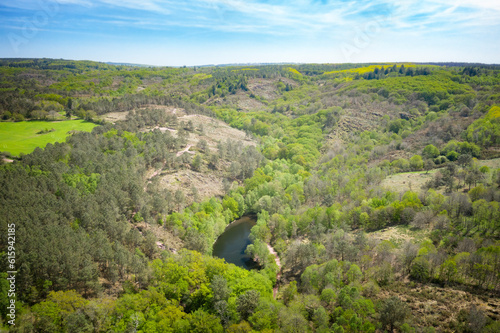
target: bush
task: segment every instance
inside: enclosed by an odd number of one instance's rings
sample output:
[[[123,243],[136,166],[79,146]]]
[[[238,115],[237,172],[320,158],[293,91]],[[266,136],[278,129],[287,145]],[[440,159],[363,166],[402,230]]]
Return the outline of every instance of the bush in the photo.
[[[449,161],[448,160],[446,157],[441,155],[434,159],[434,163],[437,165],[443,164]]]
[[[23,115],[18,113],[15,113],[13,116],[14,121],[17,122],[24,121],[25,119]]]
[[[459,155],[460,154],[454,151],[451,151],[447,153],[446,158],[450,161],[454,161],[458,159]]]
[[[405,171],[409,169],[410,164],[407,159],[402,158],[397,160],[396,160],[391,163],[391,166],[400,170],[401,171]]]

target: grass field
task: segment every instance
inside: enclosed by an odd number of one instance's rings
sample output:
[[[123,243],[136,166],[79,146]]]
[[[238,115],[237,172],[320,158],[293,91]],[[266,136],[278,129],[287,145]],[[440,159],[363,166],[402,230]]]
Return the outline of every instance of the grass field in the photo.
[[[389,176],[381,182],[381,186],[382,186],[392,191],[399,192],[404,192],[410,190],[418,192],[424,191],[423,187],[425,183],[433,178],[438,169],[429,170],[428,174],[426,171],[410,172],[394,174]],[[477,164],[480,166],[487,166],[491,169],[496,169],[500,168],[500,157],[495,159],[485,160],[477,160]]]
[[[29,154],[37,147],[45,147],[47,143],[61,142],[65,141],[69,131],[75,130],[82,131],[90,131],[98,125],[82,120],[69,120],[67,121],[58,121],[54,122],[44,121],[5,122],[0,122],[0,151],[8,152],[13,156],[17,156],[21,153]],[[54,129],[55,131],[42,134],[36,134],[47,129],[49,130]]]
[[[423,190],[422,188],[425,183],[433,178],[434,174],[437,170],[432,170],[427,173],[424,171],[414,172],[400,173],[389,176],[384,180],[382,181],[381,185],[393,191],[398,192],[405,192],[410,190],[414,191],[419,192]]]

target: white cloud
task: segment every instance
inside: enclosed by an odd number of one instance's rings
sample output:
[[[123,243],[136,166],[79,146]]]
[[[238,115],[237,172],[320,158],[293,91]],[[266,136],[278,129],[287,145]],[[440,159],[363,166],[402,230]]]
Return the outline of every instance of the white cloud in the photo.
[[[376,0],[328,1],[324,3],[310,0],[298,0],[263,2],[256,0],[132,0],[47,0],[55,4],[91,7],[95,13],[94,17],[98,20],[100,10],[104,7],[121,8],[135,10],[130,15],[120,12],[121,18],[115,21],[103,19],[102,23],[119,26],[126,22],[144,29],[156,30],[172,26],[197,28],[209,31],[240,32],[250,32],[268,35],[317,36],[326,31],[344,34],[373,19],[382,23],[386,29],[397,32],[410,30],[414,33],[426,33],[434,31],[454,31],[471,27],[492,26],[500,24],[500,0]],[[40,8],[37,0],[0,0],[0,4],[11,7],[35,10]]]

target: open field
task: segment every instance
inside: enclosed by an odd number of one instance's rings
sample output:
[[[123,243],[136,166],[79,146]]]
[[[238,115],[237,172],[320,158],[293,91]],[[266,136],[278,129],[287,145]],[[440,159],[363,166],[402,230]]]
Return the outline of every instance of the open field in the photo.
[[[8,122],[0,122],[0,151],[9,152],[12,156],[17,156],[21,153],[27,154],[32,152],[37,147],[45,147],[47,143],[63,142],[69,134],[67,133],[72,130],[83,131],[90,131],[98,125],[82,120],[70,120],[68,121],[58,121],[54,122],[42,121]],[[51,131],[43,134],[36,134],[45,130]],[[54,129],[54,131],[49,130]]]
[[[500,167],[500,158],[494,158],[496,159],[484,160],[479,160],[478,163],[481,166],[487,166],[492,169],[499,169]]]
[[[431,170],[427,173],[426,171],[413,172],[401,173],[395,174],[388,177],[382,181],[381,186],[388,188],[392,191],[399,192],[403,192],[411,190],[418,192],[423,190],[423,186],[427,181],[432,179],[437,169]]]
[[[423,171],[400,173],[389,176],[381,182],[381,186],[382,186],[392,191],[399,192],[403,192],[411,190],[417,192],[424,191],[423,187],[427,181],[431,180],[439,169],[435,169],[428,172]],[[496,169],[500,168],[500,157],[495,159],[487,160],[477,160],[477,164],[480,166],[487,166],[492,169]]]

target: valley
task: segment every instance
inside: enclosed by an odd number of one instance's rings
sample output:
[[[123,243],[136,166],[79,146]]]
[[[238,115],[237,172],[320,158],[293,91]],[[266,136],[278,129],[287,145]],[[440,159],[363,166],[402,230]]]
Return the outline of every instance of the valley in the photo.
[[[394,63],[264,65],[189,67],[140,67],[84,61],[41,59],[0,59],[0,206],[0,231],[6,235],[10,224],[16,227],[17,318],[10,332],[496,332],[500,327],[499,301],[500,275],[500,67],[495,65]],[[6,282],[8,238],[1,238],[2,280]],[[0,311],[3,327],[7,328],[6,297],[2,297]],[[6,295],[7,285],[2,281],[0,293]],[[223,247],[233,241],[234,250]]]

